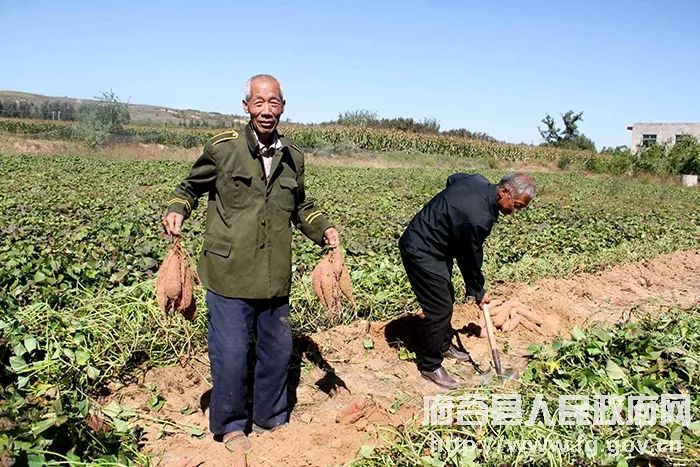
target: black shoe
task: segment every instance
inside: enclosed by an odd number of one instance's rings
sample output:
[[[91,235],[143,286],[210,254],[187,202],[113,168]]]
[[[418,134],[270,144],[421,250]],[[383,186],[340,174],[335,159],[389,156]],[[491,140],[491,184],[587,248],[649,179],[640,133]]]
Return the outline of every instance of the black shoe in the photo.
[[[472,360],[468,352],[463,352],[453,345],[450,345],[449,349],[443,353],[444,358],[449,358],[457,360],[461,362],[472,363]]]
[[[453,390],[458,388],[458,383],[443,367],[439,367],[439,368],[433,371],[425,371],[421,370],[420,372],[423,377],[431,381],[440,386],[448,389]]]

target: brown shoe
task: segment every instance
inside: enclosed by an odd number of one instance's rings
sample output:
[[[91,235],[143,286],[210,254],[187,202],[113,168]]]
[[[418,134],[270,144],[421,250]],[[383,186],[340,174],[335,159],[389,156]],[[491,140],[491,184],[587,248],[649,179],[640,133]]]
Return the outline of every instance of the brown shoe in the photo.
[[[425,371],[421,370],[420,372],[423,377],[431,381],[440,386],[448,389],[453,390],[458,388],[458,383],[443,367],[439,367],[439,368],[433,371]]]
[[[463,352],[453,345],[450,345],[449,349],[443,354],[444,357],[454,359],[458,361],[468,363],[472,363],[472,360],[468,352]]]

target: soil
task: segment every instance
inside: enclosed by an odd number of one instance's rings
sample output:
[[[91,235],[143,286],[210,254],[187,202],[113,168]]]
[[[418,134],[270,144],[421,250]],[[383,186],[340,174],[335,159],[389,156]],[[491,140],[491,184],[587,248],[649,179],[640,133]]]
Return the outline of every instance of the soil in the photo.
[[[410,314],[387,322],[358,322],[311,335],[296,341],[296,360],[291,371],[296,401],[289,424],[263,435],[250,434],[249,465],[306,466],[342,465],[356,457],[361,446],[381,444],[381,427],[422,422],[422,395],[434,395],[445,391],[421,377],[412,362],[402,359],[413,347],[419,316]],[[700,250],[663,255],[651,260],[560,280],[545,280],[532,284],[509,284],[492,291],[492,295],[526,304],[544,316],[540,332],[532,332],[520,326],[510,333],[497,335],[503,366],[522,370],[527,362],[525,349],[533,342],[550,342],[559,336],[566,337],[574,325],[584,327],[591,323],[609,324],[635,318],[646,312],[656,313],[668,306],[686,308],[700,303]],[[160,466],[230,466],[231,454],[207,432],[199,438],[191,436],[182,425],[207,428],[206,401],[210,388],[206,355],[190,358],[187,365],[152,369],[138,382],[115,390],[112,397],[120,404],[136,408],[151,417],[170,420],[174,425],[145,421],[145,449],[155,454]],[[480,312],[473,304],[456,305],[452,324],[462,343],[482,369],[490,369],[490,353],[487,340],[471,334]],[[483,384],[484,379],[468,364],[447,360],[444,367],[466,387]],[[159,413],[149,413],[146,402],[151,395],[150,384],[168,401]],[[182,415],[181,408],[195,407],[194,414]],[[366,338],[372,339],[373,348],[365,349]]]

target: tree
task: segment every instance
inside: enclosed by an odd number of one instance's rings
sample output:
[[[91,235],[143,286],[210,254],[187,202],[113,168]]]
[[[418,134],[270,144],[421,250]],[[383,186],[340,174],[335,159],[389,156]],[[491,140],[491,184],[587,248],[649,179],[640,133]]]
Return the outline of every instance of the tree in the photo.
[[[579,132],[578,123],[582,121],[583,112],[576,113],[570,110],[561,116],[564,126],[563,130],[557,127],[554,119],[548,113],[541,121],[545,126],[544,128],[538,127],[538,131],[544,141],[544,145],[573,149],[596,151],[594,142],[589,138]]]
[[[130,116],[128,105],[120,101],[114,92],[110,90],[107,92],[103,92],[101,96],[96,97],[96,101],[81,105],[78,111],[78,117],[81,134],[83,138],[89,145],[94,146],[100,145],[112,136],[123,132],[124,126],[130,122]]]

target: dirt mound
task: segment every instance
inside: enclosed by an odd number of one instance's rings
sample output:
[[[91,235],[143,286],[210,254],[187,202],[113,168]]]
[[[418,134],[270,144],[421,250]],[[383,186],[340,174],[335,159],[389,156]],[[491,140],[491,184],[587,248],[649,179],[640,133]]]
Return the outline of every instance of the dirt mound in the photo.
[[[381,323],[358,322],[350,326],[341,326],[307,337],[296,343],[296,362],[291,371],[295,403],[290,423],[274,432],[250,436],[252,448],[248,461],[252,465],[329,465],[345,463],[356,456],[361,446],[379,443],[379,426],[421,422],[422,418],[422,396],[444,392],[421,377],[409,360],[415,344],[420,318],[412,315]],[[533,308],[544,316],[542,333],[533,333],[522,327],[496,337],[503,351],[503,366],[522,368],[526,363],[525,350],[530,343],[550,341],[558,335],[565,336],[574,325],[584,326],[591,322],[611,323],[632,318],[637,313],[665,306],[689,307],[700,302],[700,252],[678,252],[651,260],[562,280],[545,280],[531,285],[509,284],[492,291],[492,295],[521,302]],[[191,437],[181,426],[207,427],[206,401],[210,385],[206,356],[192,359],[187,368],[177,367],[154,369],[146,374],[143,381],[116,391],[114,398],[120,403],[148,413],[147,400],[152,396],[153,386],[167,401],[161,412],[148,416],[168,420],[167,423],[152,421],[147,423],[145,448],[161,456],[160,464],[169,466],[228,466],[228,452],[207,433],[199,438]],[[455,310],[453,325],[461,342],[483,369],[489,369],[490,357],[487,341],[472,334],[480,313],[474,305],[460,305]],[[482,383],[476,371],[468,365],[446,360],[445,367],[467,386]]]

